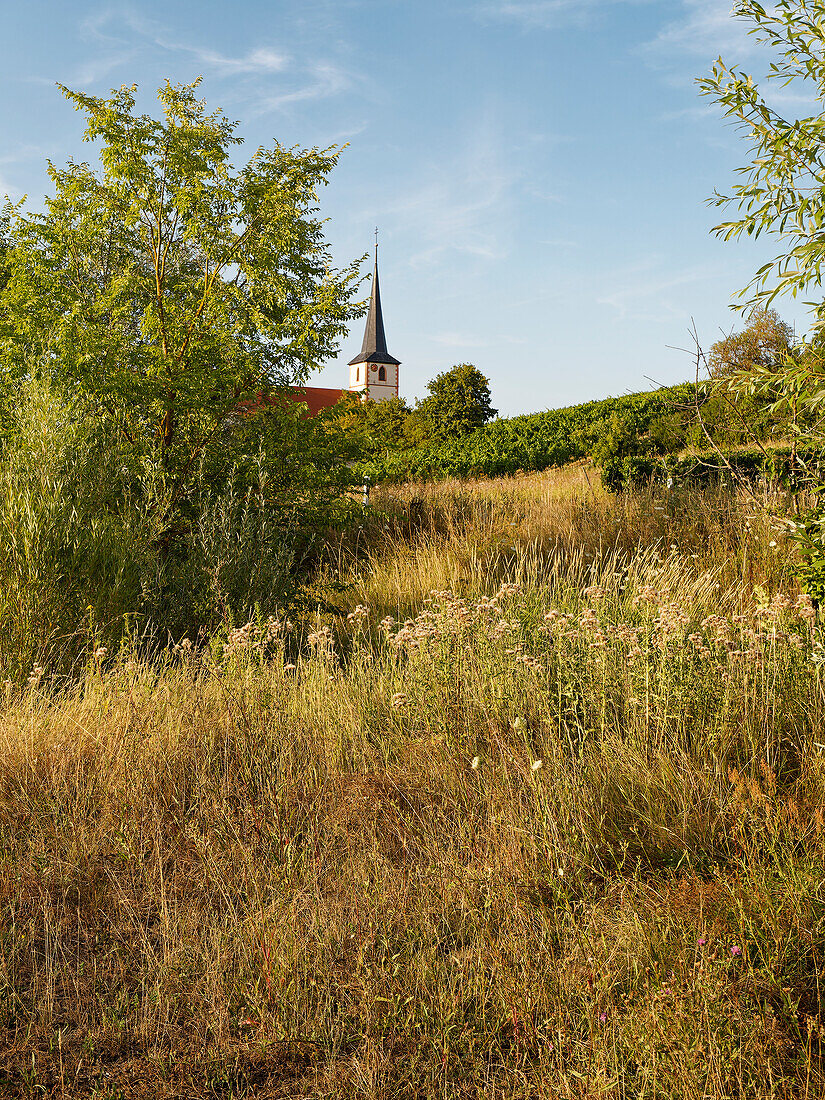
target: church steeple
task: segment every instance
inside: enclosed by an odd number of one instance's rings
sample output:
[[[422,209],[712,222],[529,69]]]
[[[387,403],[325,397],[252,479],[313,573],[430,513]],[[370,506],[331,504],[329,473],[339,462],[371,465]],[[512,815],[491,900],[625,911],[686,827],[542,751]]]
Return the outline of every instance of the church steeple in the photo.
[[[398,395],[398,368],[401,362],[390,355],[387,349],[381,303],[378,270],[378,246],[376,238],[374,268],[369,308],[361,350],[350,362],[350,390],[363,393],[365,397],[374,400],[383,400]]]

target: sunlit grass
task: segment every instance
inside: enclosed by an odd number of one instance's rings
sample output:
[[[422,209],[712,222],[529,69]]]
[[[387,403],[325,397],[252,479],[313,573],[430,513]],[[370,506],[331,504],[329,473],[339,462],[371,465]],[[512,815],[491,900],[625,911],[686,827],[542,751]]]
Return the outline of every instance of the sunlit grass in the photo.
[[[358,538],[331,555],[328,575],[346,584],[338,605],[307,625],[276,619],[237,629],[207,650],[183,644],[159,666],[131,653],[93,657],[84,680],[56,698],[47,680],[35,677],[21,696],[11,691],[0,720],[0,898],[3,908],[0,1090],[10,1095],[137,1096],[817,1097],[822,1095],[825,750],[817,614],[794,585],[781,521],[746,499],[706,496],[609,498],[578,469],[563,474],[375,495],[375,516]]]

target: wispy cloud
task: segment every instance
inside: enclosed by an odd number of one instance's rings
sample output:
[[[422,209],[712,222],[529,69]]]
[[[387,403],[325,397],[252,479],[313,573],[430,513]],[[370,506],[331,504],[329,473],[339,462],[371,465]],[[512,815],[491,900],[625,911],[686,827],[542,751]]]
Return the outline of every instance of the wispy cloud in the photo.
[[[581,248],[581,241],[570,238],[542,238],[537,241],[537,244],[561,250],[567,250],[572,249],[577,250]]]
[[[215,75],[224,76],[249,75],[263,75],[283,72],[290,64],[289,56],[272,48],[260,47],[238,57],[226,56],[216,51],[188,44],[158,35],[153,39],[156,45],[168,51],[185,53],[191,56],[201,65]]]
[[[228,56],[217,50],[188,42],[172,34],[161,23],[138,16],[134,11],[109,9],[81,23],[81,34],[103,47],[154,46],[166,51],[188,54],[213,74],[230,76],[235,75],[264,74],[281,72],[289,63],[289,55],[270,46],[259,46],[240,56]],[[101,58],[94,63],[101,65],[117,62],[118,55],[114,54],[111,59]]]
[[[127,44],[127,40],[121,34],[113,33],[119,23],[123,24],[124,14],[120,9],[106,8],[87,16],[80,21],[79,30],[81,37],[103,45],[120,46]]]
[[[94,84],[106,77],[116,69],[129,62],[134,56],[134,52],[120,52],[104,57],[91,58],[79,64],[67,79],[68,85],[85,86]]]
[[[520,24],[526,28],[552,29],[564,25],[583,25],[588,23],[600,9],[630,4],[634,5],[652,3],[657,0],[488,0],[474,9],[476,16],[488,20],[504,20]]]
[[[755,38],[748,34],[748,26],[745,21],[734,16],[732,0],[681,0],[678,12],[643,49],[650,58],[673,59],[675,55],[710,58],[714,58],[722,54],[734,61],[753,53],[757,46]]]
[[[45,154],[45,150],[40,146],[26,143],[28,144],[20,144],[17,148],[0,156],[0,165],[16,164],[21,163],[35,159],[41,159]]]
[[[223,75],[266,74],[282,72],[289,64],[289,56],[269,48],[257,48],[240,57],[228,57],[215,51],[158,39],[157,43],[165,48],[189,53],[204,65]]]
[[[653,65],[668,72],[675,83],[682,84],[695,80],[698,71],[709,71],[711,62],[720,55],[728,65],[746,66],[761,83],[760,90],[774,109],[794,115],[818,113],[820,108],[811,94],[781,87],[780,82],[765,80],[768,51],[758,37],[748,32],[754,24],[733,15],[732,0],[681,0],[681,14],[666,23],[653,40],[641,46],[642,55]],[[698,120],[719,114],[719,107],[711,102],[661,115],[662,120],[691,119]],[[704,65],[696,65],[699,58]]]
[[[80,40],[92,43],[93,51],[91,56],[60,72],[44,76],[33,75],[27,78],[32,83],[53,86],[56,79],[72,87],[88,87],[102,80],[115,70],[133,61],[140,51],[134,35],[108,33],[108,29],[114,29],[117,20],[122,20],[119,14],[106,10],[83,20],[78,27]]]
[[[727,267],[712,264],[696,265],[674,273],[664,257],[648,257],[631,266],[609,273],[609,290],[597,295],[596,302],[613,310],[618,320],[648,321],[653,320],[660,322],[663,317],[683,318],[685,313],[684,298],[676,300],[671,292],[697,284],[704,284],[712,280],[729,280],[730,272]]]
[[[276,111],[281,111],[290,106],[301,102],[329,98],[350,89],[355,81],[350,71],[331,62],[312,63],[303,74],[305,80],[297,87],[262,96],[252,113],[258,115]]]
[[[18,201],[22,196],[21,192],[11,184],[3,173],[0,173],[0,206],[2,206],[7,197],[13,202]]]
[[[299,59],[282,43],[261,43],[245,52],[228,54],[208,44],[199,43],[177,33],[158,21],[146,18],[129,8],[108,8],[83,21],[80,28],[81,36],[94,45],[95,56],[78,66],[70,82],[81,86],[95,83],[139,54],[174,54],[192,59],[202,74],[214,79],[239,80],[238,93],[248,104],[251,117],[284,110],[303,102],[325,99],[345,92],[358,83],[358,76],[337,61],[316,56],[308,60]]]
[[[408,261],[415,267],[432,265],[446,256],[455,258],[456,254],[488,260],[499,258],[506,252],[509,216],[512,210],[513,191],[519,179],[516,158],[506,155],[505,139],[496,120],[486,115],[468,134],[463,144],[449,156],[421,167],[395,199],[375,212],[405,226],[410,239],[418,244]]]

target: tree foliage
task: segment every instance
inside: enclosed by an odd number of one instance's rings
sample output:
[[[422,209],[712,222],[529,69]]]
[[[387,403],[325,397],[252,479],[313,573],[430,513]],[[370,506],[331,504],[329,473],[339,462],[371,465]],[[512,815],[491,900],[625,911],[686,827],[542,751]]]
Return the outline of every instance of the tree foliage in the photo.
[[[351,305],[358,265],[334,272],[317,213],[317,192],[338,160],[337,150],[258,148],[244,167],[235,170],[228,159],[231,148],[240,143],[235,124],[197,98],[197,84],[173,86],[167,82],[159,91],[162,119],[136,113],[136,87],[122,87],[107,100],[61,89],[87,120],[85,140],[100,143],[101,171],[73,161],[63,168],[48,164],[54,191],[43,214],[14,211],[10,223],[10,276],[0,298],[4,326],[2,356],[23,375],[35,363],[54,371],[116,426],[130,445],[158,458],[181,480],[204,451],[222,446],[228,415],[239,405],[276,386],[304,381],[310,369],[331,354],[357,309]]]
[[[777,391],[742,384],[742,379],[752,380],[759,375],[766,378],[784,369],[798,352],[792,328],[782,320],[776,310],[755,306],[744,329],[738,332],[732,332],[712,345],[706,362],[710,377],[703,396],[702,419],[713,443],[720,446],[753,446],[754,442],[778,436],[785,438],[794,431],[794,425],[799,422],[798,409],[782,410],[776,406]]]
[[[62,89],[87,121],[85,139],[100,144],[100,167],[72,161],[64,168],[48,165],[54,191],[40,214],[6,206],[0,225],[0,615],[15,611],[21,630],[0,638],[0,666],[26,673],[25,662],[72,638],[67,653],[100,631],[113,643],[131,615],[157,637],[194,635],[296,602],[325,530],[352,511],[342,491],[351,481],[340,434],[304,414],[285,392],[330,354],[360,308],[353,303],[359,264],[333,270],[316,198],[338,158],[338,150],[260,147],[240,169],[229,162],[238,126],[197,99],[197,84],[160,88],[161,119],[136,112],[136,87],[123,87],[106,100]]]
[[[788,293],[795,296],[821,286],[825,253],[825,115],[819,112],[803,117],[785,117],[764,97],[754,76],[726,65],[720,57],[709,76],[699,80],[700,90],[721,105],[725,116],[737,122],[749,144],[750,161],[738,171],[739,180],[728,193],[714,192],[713,204],[735,210],[735,217],[716,226],[714,232],[725,240],[765,233],[781,238],[782,249],[773,260],[761,266],[741,293],[744,303],[769,305],[778,295]],[[738,0],[733,13],[750,24],[749,32],[774,53],[766,79],[786,87],[793,84],[800,98],[825,103],[825,3],[821,0],[780,0],[767,8],[755,0]],[[825,320],[825,304],[818,298],[811,303],[820,322]]]
[[[750,24],[749,31],[773,53],[766,80],[793,87],[799,99],[812,101],[819,109],[805,117],[787,118],[766,99],[753,77],[718,60],[710,76],[699,80],[701,90],[721,106],[726,116],[738,122],[750,144],[750,160],[739,172],[740,179],[728,194],[715,193],[714,203],[734,210],[735,217],[716,226],[714,231],[725,240],[770,233],[782,242],[781,252],[761,267],[740,294],[746,304],[767,306],[780,294],[815,294],[810,302],[815,322],[812,336],[788,354],[776,358],[744,357],[724,377],[730,393],[769,400],[772,413],[786,418],[808,448],[825,449],[822,421],[825,404],[825,302],[821,293],[825,249],[825,0],[780,0],[767,8],[755,0],[739,0],[734,13]],[[810,594],[821,600],[825,594],[825,529],[820,508],[800,517],[797,530],[802,556],[801,576]],[[808,479],[819,490],[825,489],[819,477]]]
[[[489,380],[472,364],[462,363],[442,373],[426,385],[430,395],[417,403],[416,418],[423,436],[435,440],[442,440],[466,435],[495,417],[497,411],[492,407]]]
[[[708,366],[711,376],[716,378],[743,371],[752,372],[756,369],[773,368],[780,366],[792,352],[793,331],[790,325],[782,321],[776,310],[758,307],[753,310],[744,331],[729,334],[721,340],[712,345],[708,359]]]
[[[357,393],[348,393],[336,406],[322,414],[335,429],[344,434],[349,441],[353,458],[374,457],[412,445],[411,408],[404,399],[395,397],[382,401],[363,400]]]
[[[343,524],[353,507],[341,490],[351,481],[339,441],[315,418],[303,417],[300,405],[288,401],[280,408],[262,408],[240,419],[227,443],[228,451],[219,477],[215,462],[200,458],[191,472],[187,496],[170,515],[163,468],[147,464],[108,420],[88,416],[86,400],[46,378],[23,381],[0,441],[0,623],[0,674],[25,679],[33,665],[71,669],[79,654],[103,646],[115,648],[127,627],[152,640],[208,635],[227,622],[245,623],[255,616],[305,604],[304,583],[329,527]]]

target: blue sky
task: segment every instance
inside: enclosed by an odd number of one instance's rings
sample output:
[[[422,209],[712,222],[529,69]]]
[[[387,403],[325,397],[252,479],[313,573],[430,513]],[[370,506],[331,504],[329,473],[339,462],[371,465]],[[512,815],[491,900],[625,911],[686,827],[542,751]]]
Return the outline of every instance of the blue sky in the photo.
[[[720,54],[759,73],[766,57],[730,12],[731,0],[244,0],[171,0],[128,5],[36,0],[13,6],[6,0],[0,75],[0,189],[38,209],[46,188],[45,159],[89,158],[91,150],[81,144],[83,121],[54,87],[56,81],[99,96],[122,83],[139,83],[147,111],[162,80],[188,81],[201,74],[205,99],[239,121],[249,151],[272,140],[307,146],[350,143],[321,200],[334,257],[341,265],[371,248],[374,226],[380,226],[382,295],[389,350],[401,361],[401,395],[422,396],[428,380],[458,362],[474,362],[490,379],[495,404],[506,416],[648,388],[692,376],[691,360],[671,347],[686,347],[692,317],[705,347],[741,322],[729,307],[732,296],[773,252],[770,243],[721,243],[708,233],[719,213],[704,203],[715,187],[725,191],[746,155],[745,143],[699,95],[694,82]],[[357,322],[336,360],[313,378],[314,385],[347,385],[347,361],[361,348],[362,322]],[[805,329],[802,306],[779,303],[784,318]]]

